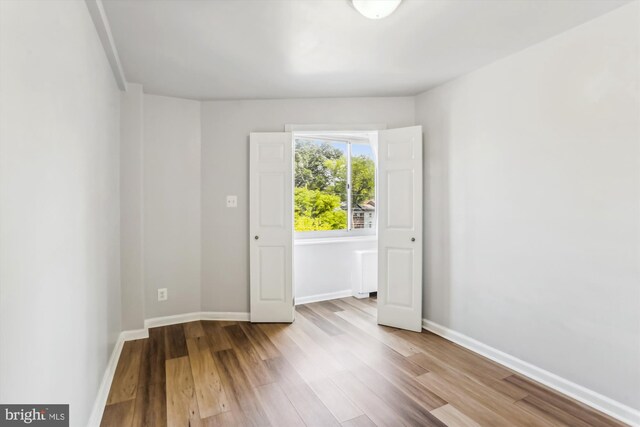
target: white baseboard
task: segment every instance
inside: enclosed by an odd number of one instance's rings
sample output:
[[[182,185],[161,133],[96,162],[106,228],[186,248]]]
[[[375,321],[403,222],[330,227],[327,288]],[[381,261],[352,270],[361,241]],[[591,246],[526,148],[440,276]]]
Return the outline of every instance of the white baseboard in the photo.
[[[144,324],[145,329],[166,326],[176,324],[184,323],[201,320],[200,317],[200,312],[195,312],[191,313],[188,313],[176,315],[165,316],[153,318],[145,319]]]
[[[422,325],[424,329],[443,337],[470,350],[509,368],[561,393],[632,426],[640,426],[640,411],[623,404],[596,392],[579,385],[559,376],[478,341],[463,334],[423,318]]]
[[[119,335],[107,364],[102,380],[99,387],[98,391],[90,416],[87,426],[91,427],[99,427],[108,397],[109,392],[116,369],[119,358],[125,341],[125,337],[129,331],[122,331]]]
[[[330,293],[319,294],[310,296],[302,297],[296,297],[296,305],[301,305],[316,302],[324,301],[328,300],[348,297],[353,295],[353,290],[349,289]]]
[[[250,319],[249,313],[243,312],[194,312],[190,313],[146,319],[144,323],[145,329],[183,323],[201,320],[218,320],[241,321],[249,321]]]
[[[121,337],[122,335],[124,341],[128,341],[140,339],[144,339],[149,337],[148,329],[146,328],[142,328],[144,329],[121,331]]]
[[[216,320],[239,321],[250,321],[250,314],[245,312],[200,312],[200,320]]]

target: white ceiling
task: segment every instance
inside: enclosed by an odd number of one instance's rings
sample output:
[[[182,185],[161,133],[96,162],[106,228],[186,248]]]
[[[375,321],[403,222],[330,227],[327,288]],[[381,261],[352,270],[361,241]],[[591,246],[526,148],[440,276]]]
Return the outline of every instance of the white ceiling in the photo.
[[[413,95],[553,36],[624,4],[626,0],[404,0],[394,14],[384,20],[370,20],[360,15],[347,0],[104,0],[104,6],[128,81],[142,83],[147,93],[198,99],[230,99]]]

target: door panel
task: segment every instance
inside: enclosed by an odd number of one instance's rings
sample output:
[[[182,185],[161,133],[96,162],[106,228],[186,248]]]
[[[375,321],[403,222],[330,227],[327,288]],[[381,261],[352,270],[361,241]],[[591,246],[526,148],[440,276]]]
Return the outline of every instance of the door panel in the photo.
[[[286,265],[286,248],[282,246],[262,246],[258,248],[259,256],[259,282],[261,283],[260,292],[260,301],[272,301],[285,302],[286,290],[286,273],[284,269]]]
[[[270,227],[281,228],[284,226],[283,221],[285,220],[284,216],[285,196],[284,191],[286,191],[285,178],[284,173],[278,172],[260,172],[258,177],[259,181],[259,200],[258,209],[260,221],[259,222],[260,227]]]
[[[413,213],[413,173],[409,170],[393,170],[387,172],[387,184],[388,191],[386,192],[387,222],[387,227],[391,229],[413,229],[414,224]],[[398,206],[408,207],[403,209],[398,209]]]
[[[387,287],[387,295],[386,301],[389,305],[412,308],[413,264],[414,251],[412,249],[396,248],[387,248],[387,281],[394,285]]]
[[[378,306],[378,323],[390,326],[417,331],[421,331],[422,319],[422,127],[413,127],[380,131],[378,139],[379,149],[378,172],[379,180],[378,189],[381,205],[379,221],[378,262],[379,277]]]
[[[250,308],[251,322],[292,322],[294,317],[292,278],[293,214],[293,178],[292,139],[290,133],[251,133],[250,138]]]

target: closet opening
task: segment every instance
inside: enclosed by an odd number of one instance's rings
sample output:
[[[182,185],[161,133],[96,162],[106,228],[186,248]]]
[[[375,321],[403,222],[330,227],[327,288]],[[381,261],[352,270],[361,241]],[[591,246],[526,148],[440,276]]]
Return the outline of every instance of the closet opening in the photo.
[[[378,324],[420,332],[422,325],[422,130],[420,126],[357,132],[292,129],[287,125],[284,132],[250,133],[250,317],[252,322],[294,322],[297,304],[316,302],[333,312],[342,310],[335,305],[348,304],[372,315]],[[325,301],[343,299],[332,306]],[[366,298],[377,291],[378,299]]]
[[[376,306],[377,288],[378,253],[377,155],[377,131],[365,132],[293,132],[293,219],[294,236],[293,259],[293,279],[296,305],[352,297],[360,298],[371,308]]]

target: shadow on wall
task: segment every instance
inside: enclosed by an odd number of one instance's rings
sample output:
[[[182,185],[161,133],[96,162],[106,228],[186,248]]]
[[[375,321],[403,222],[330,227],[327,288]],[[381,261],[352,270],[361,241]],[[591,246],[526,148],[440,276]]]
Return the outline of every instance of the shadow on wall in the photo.
[[[451,325],[451,297],[450,227],[449,170],[449,147],[446,143],[449,139],[450,125],[444,108],[436,112],[429,111],[439,116],[431,120],[439,120],[440,124],[437,128],[438,134],[431,131],[429,127],[423,125],[424,156],[423,160],[425,197],[423,202],[425,239],[423,271],[423,318],[436,322],[442,325]]]

